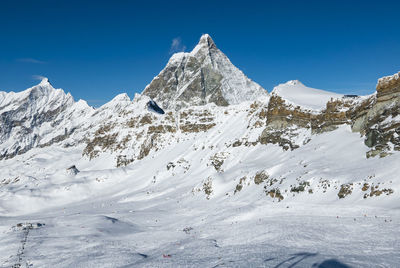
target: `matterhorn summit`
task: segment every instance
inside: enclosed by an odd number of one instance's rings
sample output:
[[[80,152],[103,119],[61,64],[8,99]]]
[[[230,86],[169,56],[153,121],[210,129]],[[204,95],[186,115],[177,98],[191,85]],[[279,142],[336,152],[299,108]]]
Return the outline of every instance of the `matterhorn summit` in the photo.
[[[143,94],[153,98],[163,109],[173,109],[178,110],[183,107],[203,105],[209,103],[214,103],[219,106],[226,106],[232,104],[237,104],[247,101],[253,101],[267,96],[267,92],[259,85],[248,78],[237,68],[233,65],[223,52],[219,50],[208,33],[201,36],[199,42],[190,53],[179,52],[173,55],[164,69],[153,80],[145,89]]]

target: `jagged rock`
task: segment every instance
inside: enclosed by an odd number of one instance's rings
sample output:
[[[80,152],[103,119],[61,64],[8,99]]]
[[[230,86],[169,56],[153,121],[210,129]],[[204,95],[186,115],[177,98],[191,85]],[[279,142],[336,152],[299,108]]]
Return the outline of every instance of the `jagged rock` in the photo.
[[[378,81],[377,88],[376,86],[377,93],[377,97],[379,98],[389,94],[398,93],[400,92],[400,72],[393,75],[380,78]]]
[[[384,157],[390,154],[391,149],[396,150],[400,150],[400,140],[398,130],[400,126],[400,85],[399,74],[385,77],[378,80],[377,89],[377,93],[363,102],[359,108],[354,109],[353,114],[353,131],[358,131],[365,136],[365,144],[372,149],[367,153],[367,157],[373,157],[377,155]]]
[[[212,196],[213,191],[212,184],[212,179],[213,178],[209,177],[203,182],[203,184],[202,188],[205,194],[206,194],[206,197],[209,201],[211,194]]]
[[[269,177],[268,173],[265,171],[259,171],[261,172],[257,172],[254,177],[254,183],[257,184],[257,185],[262,183],[268,179]]]
[[[125,155],[118,155],[117,158],[117,162],[116,167],[119,167],[126,166],[134,161],[134,158],[129,158]]]
[[[158,106],[156,102],[152,100],[151,99],[148,103],[147,101],[147,106],[148,110],[159,114],[165,114],[164,110]]]
[[[348,183],[350,184],[342,184],[340,187],[340,189],[337,195],[338,195],[339,199],[345,198],[347,195],[351,195],[352,193],[353,187],[353,183]]]
[[[66,169],[67,173],[67,174],[72,175],[76,175],[80,172],[75,165],[74,165],[70,166],[70,167]]]
[[[283,130],[278,130],[271,127],[266,127],[268,128],[264,129],[259,138],[259,142],[264,145],[269,144],[276,144],[280,146],[285,150],[293,150],[299,148],[299,145],[295,144],[291,139],[292,138],[298,135],[294,133],[292,133],[292,130],[288,128]]]

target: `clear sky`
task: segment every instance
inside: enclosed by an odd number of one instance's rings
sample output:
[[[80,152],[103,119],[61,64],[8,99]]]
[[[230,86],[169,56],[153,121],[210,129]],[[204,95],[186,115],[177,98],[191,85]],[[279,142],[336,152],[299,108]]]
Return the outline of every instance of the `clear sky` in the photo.
[[[296,78],[308,86],[343,93],[368,94],[374,92],[377,78],[400,71],[400,1],[343,1],[339,0],[299,1],[254,1],[250,0],[210,1],[144,1],[84,1],[2,0],[0,4],[0,91],[20,91],[37,84],[40,76],[47,76],[53,85],[71,93],[75,99],[84,99],[94,106],[98,106],[112,99],[116,94],[126,92],[133,98],[134,92],[140,92],[164,67],[173,51],[189,51],[196,45],[202,33],[209,33],[219,48],[229,57],[231,61],[249,77],[269,91],[277,84]]]

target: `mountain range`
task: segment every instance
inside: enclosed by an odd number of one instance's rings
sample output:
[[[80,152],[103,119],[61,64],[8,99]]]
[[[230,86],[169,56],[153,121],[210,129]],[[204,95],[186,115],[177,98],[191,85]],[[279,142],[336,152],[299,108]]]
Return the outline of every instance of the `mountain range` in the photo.
[[[322,225],[327,224],[327,232],[345,234],[335,229],[335,224],[320,215],[339,219],[338,213],[355,221],[363,212],[384,214],[399,220],[398,210],[400,180],[398,176],[400,155],[400,73],[378,79],[375,93],[367,96],[344,95],[309,87],[294,79],[279,85],[269,92],[243,74],[216,45],[209,35],[205,33],[192,51],[174,54],[165,67],[132,101],[127,94],[121,94],[99,108],[90,107],[84,100],[75,101],[71,95],[53,87],[46,77],[36,86],[20,92],[0,92],[0,203],[1,227],[5,230],[0,248],[4,252],[0,259],[7,266],[33,262],[36,266],[68,266],[80,264],[110,266],[118,258],[116,266],[132,264],[143,266],[163,265],[163,261],[175,256],[165,253],[160,261],[160,246],[175,252],[174,243],[185,244],[187,248],[204,247],[213,260],[203,259],[183,248],[180,265],[219,264],[211,248],[238,250],[243,246],[246,254],[235,260],[240,265],[259,263],[260,253],[249,246],[258,246],[273,236],[258,241],[255,236],[265,231],[261,226],[254,229],[254,235],[246,230],[257,223],[289,213],[300,216],[293,227],[299,231],[311,214],[318,224],[309,227],[319,234],[324,232]],[[349,253],[343,264],[367,266],[384,262],[390,266],[398,264],[398,255],[392,253],[400,246],[392,237],[399,229],[397,223],[387,227],[388,233],[382,234],[392,244],[387,252],[384,245],[366,258],[356,249],[340,244],[325,248],[326,252],[306,260],[304,264],[322,263],[333,256],[334,252]],[[279,256],[309,251],[307,237],[296,237],[301,242],[288,250],[277,241],[266,247],[276,248],[272,262],[278,265],[282,260]],[[242,232],[248,243],[217,235],[227,223],[244,223],[234,231]],[[23,233],[27,236],[36,231],[47,235],[34,237],[30,251],[11,237]],[[84,238],[96,254],[104,257],[105,263],[89,258],[82,251]],[[61,241],[67,241],[65,258],[60,258],[52,243],[60,245]],[[186,230],[183,235],[192,234],[195,240],[189,241],[180,233],[171,239],[167,232],[175,232],[177,228]],[[125,239],[146,239],[145,235],[151,238],[144,248]],[[291,222],[283,217],[282,221],[270,222],[272,229]],[[129,246],[135,249],[128,259],[120,250]],[[101,246],[95,234],[99,229],[107,242]],[[365,225],[366,231],[381,233],[374,224]],[[49,241],[48,236],[56,236],[62,226],[60,241]],[[74,250],[74,232],[83,239]],[[355,239],[362,237],[362,231],[355,231],[351,236]],[[159,230],[154,217],[165,223]],[[137,220],[131,218],[132,211],[139,211]],[[168,213],[176,215],[176,222],[169,220]],[[343,226],[350,229],[352,222],[346,221]],[[88,233],[77,231],[87,225]],[[215,232],[208,230],[206,225],[215,226]],[[15,243],[15,247],[6,248],[6,243]],[[160,232],[161,238],[155,237],[153,232]],[[248,256],[259,256],[251,262]],[[327,206],[332,212],[322,212]],[[375,244],[381,240],[371,237]],[[18,225],[20,221],[29,225]]]

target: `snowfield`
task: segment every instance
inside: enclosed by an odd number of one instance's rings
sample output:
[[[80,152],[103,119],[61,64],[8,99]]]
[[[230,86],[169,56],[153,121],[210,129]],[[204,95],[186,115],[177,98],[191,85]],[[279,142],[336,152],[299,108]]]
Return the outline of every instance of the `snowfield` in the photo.
[[[400,260],[399,250],[400,220],[398,194],[363,199],[361,187],[354,187],[354,194],[341,200],[337,195],[340,181],[352,181],[355,185],[374,182],[398,190],[398,171],[394,168],[399,162],[398,154],[382,159],[364,159],[365,149],[358,134],[353,133],[345,126],[336,131],[319,135],[306,145],[294,151],[286,152],[276,145],[256,146],[244,151],[241,147],[229,148],[229,163],[222,165],[224,172],[204,168],[211,152],[207,150],[195,150],[193,144],[196,140],[182,142],[123,168],[112,168],[109,155],[90,161],[81,157],[81,148],[58,148],[34,149],[13,159],[0,162],[2,176],[13,178],[17,174],[22,174],[1,185],[1,217],[0,262],[5,268],[20,263],[29,267],[218,267],[368,267],[396,267]],[[291,193],[281,201],[266,195],[262,185],[257,185],[248,178],[239,192],[234,193],[240,178],[256,170],[267,170],[271,177],[286,178],[281,185],[281,189],[289,188],[300,177],[311,182],[312,193]],[[25,245],[21,244],[27,231],[17,227],[18,223],[41,223],[41,227],[29,229]],[[212,192],[209,197],[203,192],[204,180],[212,176]],[[338,180],[337,185],[330,185],[325,192],[321,178]],[[73,163],[81,171],[76,175],[69,174],[66,170]],[[178,163],[181,158],[185,160],[168,170],[167,165],[171,162]],[[224,133],[228,134],[232,123],[225,126]],[[222,146],[224,140],[216,141],[215,147]],[[209,134],[209,139],[218,134]]]

